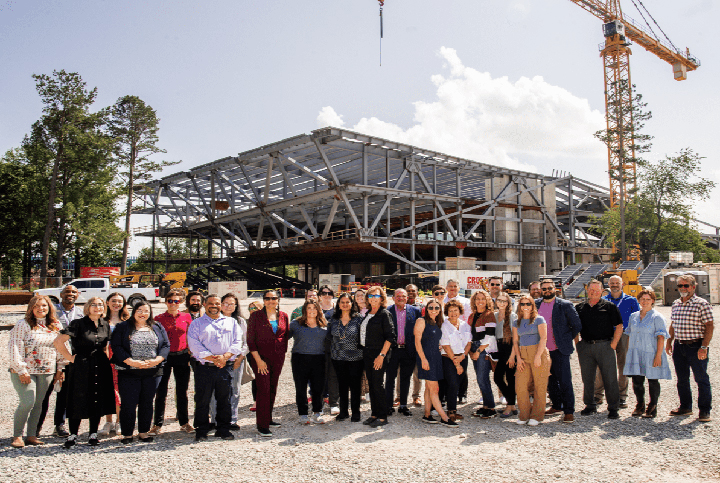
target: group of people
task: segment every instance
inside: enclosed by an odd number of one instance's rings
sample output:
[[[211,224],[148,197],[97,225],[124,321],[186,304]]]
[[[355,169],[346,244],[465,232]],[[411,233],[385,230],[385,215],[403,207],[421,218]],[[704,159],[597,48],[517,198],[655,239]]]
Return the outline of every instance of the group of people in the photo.
[[[90,298],[81,309],[75,305],[78,289],[68,284],[57,307],[45,296],[33,296],[24,318],[10,332],[11,379],[20,401],[15,413],[12,447],[45,444],[38,438],[53,392],[56,396],[53,436],[65,437],[65,448],[76,445],[81,420],[89,419],[89,445],[98,445],[101,436],[119,432],[122,444],[132,443],[137,423],[138,441],[149,442],[163,430],[169,378],[174,374],[176,413],[181,431],[195,434],[195,441],[205,441],[214,429],[214,436],[231,441],[238,426],[239,387],[251,380],[257,432],[267,438],[280,423],[273,419],[273,408],[289,342],[293,338],[291,364],[299,421],[303,424],[324,424],[323,405],[326,400],[336,421],[361,422],[361,400],[369,394],[371,413],[362,423],[376,429],[387,424],[391,415],[413,416],[408,403],[411,382],[416,376],[413,403],[424,408],[422,422],[456,428],[463,417],[457,406],[467,399],[468,365],[472,363],[482,399],[471,415],[483,418],[518,416],[517,423],[536,426],[547,416],[563,414],[562,422],[573,423],[576,410],[569,356],[577,349],[583,385],[583,415],[594,414],[605,396],[610,420],[619,418],[619,409],[625,408],[630,377],[637,403],[632,416],[656,417],[661,379],[671,379],[667,355],[673,355],[680,405],[669,415],[680,416],[692,414],[691,369],[698,387],[699,421],[710,421],[711,393],[707,365],[714,324],[710,304],[695,294],[695,278],[688,274],[677,278],[681,298],[673,303],[670,328],[654,308],[655,292],[643,289],[636,298],[623,294],[620,276],[609,279],[610,293],[602,298],[603,284],[593,279],[587,286],[587,300],[575,305],[557,296],[553,280],[535,282],[514,301],[502,288],[502,279],[491,277],[486,290],[478,290],[468,299],[459,294],[458,280],[434,288],[426,303],[420,302],[416,285],[394,290],[391,305],[384,288],[377,286],[336,297],[329,286],[307,292],[305,303],[289,317],[279,309],[279,292],[265,291],[262,303],[252,302],[248,321],[241,317],[237,296],[171,290],[166,297],[167,311],[154,317],[150,304],[141,301],[130,310],[123,296],[115,292],[105,299]],[[194,375],[194,419],[190,424],[187,393],[192,371]],[[498,409],[490,380],[492,375],[505,408]],[[419,399],[421,381],[425,381],[424,404]],[[647,405],[644,385],[647,377],[649,387]],[[546,410],[546,393],[552,405]]]

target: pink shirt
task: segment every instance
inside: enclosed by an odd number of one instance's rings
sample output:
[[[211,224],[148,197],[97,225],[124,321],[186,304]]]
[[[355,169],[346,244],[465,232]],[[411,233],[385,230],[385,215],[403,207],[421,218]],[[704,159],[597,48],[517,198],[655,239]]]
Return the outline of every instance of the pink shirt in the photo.
[[[398,328],[397,341],[398,344],[405,344],[405,334],[406,316],[407,310],[405,307],[401,310],[396,307],[395,308]]]
[[[545,320],[547,325],[547,341],[546,346],[549,351],[557,350],[552,327],[552,314],[555,302],[555,298],[549,303],[542,301],[538,310],[538,315],[542,316]]]

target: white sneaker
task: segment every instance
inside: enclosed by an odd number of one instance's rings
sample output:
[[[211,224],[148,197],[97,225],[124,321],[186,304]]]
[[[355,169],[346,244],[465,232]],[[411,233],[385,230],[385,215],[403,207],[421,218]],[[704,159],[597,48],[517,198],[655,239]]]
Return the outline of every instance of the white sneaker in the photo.
[[[516,422],[516,424],[520,425],[524,425],[528,423],[528,421],[519,420],[519,418]]]
[[[110,422],[106,422],[102,428],[98,433],[101,436],[109,436],[112,431],[113,433],[115,429],[114,427],[114,423]]]
[[[507,401],[505,397],[501,397],[500,402],[500,404],[507,405]]]
[[[533,419],[529,419],[527,423],[529,427],[530,426],[536,426],[540,424],[539,421]]]
[[[437,417],[439,416],[439,413],[434,409],[432,410],[431,411],[431,415]]]
[[[311,423],[311,422],[308,416],[306,415],[301,415],[300,414],[299,419],[300,424],[305,425],[307,425]]]
[[[330,414],[333,415],[338,415],[340,412],[340,408],[336,406],[335,406],[330,409]]]
[[[324,424],[324,422],[325,422],[323,418],[322,413],[314,413],[311,419],[312,423],[317,424]],[[338,409],[338,414],[339,412],[339,407]]]

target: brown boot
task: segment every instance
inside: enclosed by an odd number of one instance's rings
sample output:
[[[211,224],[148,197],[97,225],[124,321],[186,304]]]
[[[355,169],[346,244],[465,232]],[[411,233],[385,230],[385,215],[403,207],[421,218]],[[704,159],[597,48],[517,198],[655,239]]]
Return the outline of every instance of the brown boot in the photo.
[[[638,402],[631,416],[638,417],[642,416],[645,411],[645,404],[642,402]]]

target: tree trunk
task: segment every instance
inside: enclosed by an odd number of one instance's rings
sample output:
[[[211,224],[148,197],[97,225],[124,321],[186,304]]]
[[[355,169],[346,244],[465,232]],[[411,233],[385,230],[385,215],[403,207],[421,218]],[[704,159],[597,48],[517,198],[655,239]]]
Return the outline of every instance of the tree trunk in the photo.
[[[55,202],[57,190],[57,179],[59,172],[59,167],[62,154],[62,143],[58,150],[58,152],[53,167],[50,183],[48,206],[48,217],[43,237],[41,252],[42,257],[40,271],[40,276],[42,280],[47,277],[48,270],[49,254],[50,240],[55,220]],[[41,280],[41,285],[44,281]]]
[[[64,214],[62,214],[58,226],[57,242],[56,261],[55,266],[56,272],[55,276],[60,278],[62,283],[63,271],[63,262],[65,247],[65,225],[66,219]]]
[[[136,150],[135,146],[132,146],[131,151],[131,156],[129,168],[128,184],[127,203],[126,208],[125,227],[126,237],[123,243],[123,249],[121,267],[121,273],[125,275],[127,268],[127,260],[129,247],[130,233],[130,226],[132,203],[132,197],[134,185],[134,170],[136,154]]]
[[[81,276],[81,265],[80,250],[79,245],[77,242],[75,247],[74,266],[74,277],[76,278],[80,278]]]

